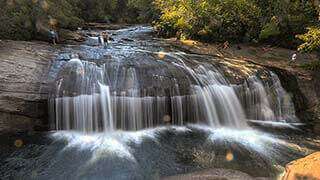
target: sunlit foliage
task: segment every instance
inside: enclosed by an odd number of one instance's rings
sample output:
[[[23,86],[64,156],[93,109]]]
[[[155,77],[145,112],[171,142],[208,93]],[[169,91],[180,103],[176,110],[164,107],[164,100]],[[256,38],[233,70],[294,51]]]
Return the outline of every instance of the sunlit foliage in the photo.
[[[320,70],[320,27],[311,27],[310,29],[309,27],[307,33],[300,35],[297,36],[297,38],[301,39],[304,43],[299,46],[298,49],[299,51],[304,52],[316,52],[318,56],[319,61],[316,61],[308,63],[302,65],[302,67],[309,70],[318,71]]]
[[[157,0],[156,1],[157,6],[161,9],[162,15],[157,26],[161,33],[169,36],[176,35],[181,38],[198,38],[203,40],[216,41],[224,41],[228,39],[249,38],[258,34],[253,29],[259,25],[259,20],[258,18],[261,12],[253,3],[248,0],[227,0],[223,1],[217,0],[179,0],[175,1]]]
[[[305,27],[314,24],[317,20],[317,15],[316,10],[311,1],[289,0],[202,0],[155,0],[157,6],[161,12],[161,16],[156,25],[161,35],[172,36],[176,36],[180,38],[194,38],[207,41],[225,41],[250,42],[254,41],[269,42],[296,43],[295,35],[305,32]]]
[[[307,52],[316,51],[320,51],[320,27],[310,27],[312,28],[308,28],[308,32],[302,35],[298,35],[297,37],[303,41],[305,42],[303,44],[299,46],[299,50],[302,51]]]
[[[319,58],[320,59],[320,19],[320,1],[318,0],[314,0],[313,3],[313,4],[316,9],[318,13],[318,20],[315,26],[307,28],[307,32],[306,33],[301,35],[297,35],[297,38],[302,40],[304,43],[299,46],[298,50],[301,51],[306,52],[310,52],[314,51],[318,52]]]

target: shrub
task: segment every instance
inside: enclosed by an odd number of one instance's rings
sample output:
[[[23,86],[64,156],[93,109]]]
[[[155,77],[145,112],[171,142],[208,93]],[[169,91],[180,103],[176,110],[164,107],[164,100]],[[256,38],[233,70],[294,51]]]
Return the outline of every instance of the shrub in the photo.
[[[281,32],[280,33],[279,23],[277,19],[277,17],[273,17],[271,20],[271,22],[265,24],[262,29],[259,36],[259,40],[261,41],[271,38],[269,37],[274,37],[278,36]]]
[[[307,33],[301,35],[297,35],[297,38],[302,40],[304,42],[303,44],[299,46],[298,50],[301,51],[307,52],[316,51],[320,51],[320,27],[309,27],[311,28],[306,28],[308,29]]]

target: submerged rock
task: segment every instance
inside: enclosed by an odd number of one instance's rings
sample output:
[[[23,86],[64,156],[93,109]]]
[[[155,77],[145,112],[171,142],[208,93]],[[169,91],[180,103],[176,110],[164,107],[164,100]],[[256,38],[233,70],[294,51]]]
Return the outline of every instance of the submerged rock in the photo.
[[[320,179],[320,152],[316,152],[304,158],[299,159],[294,161],[290,163],[286,166],[286,170],[285,174],[282,179],[283,180],[289,180],[302,179],[306,179],[313,180]]]

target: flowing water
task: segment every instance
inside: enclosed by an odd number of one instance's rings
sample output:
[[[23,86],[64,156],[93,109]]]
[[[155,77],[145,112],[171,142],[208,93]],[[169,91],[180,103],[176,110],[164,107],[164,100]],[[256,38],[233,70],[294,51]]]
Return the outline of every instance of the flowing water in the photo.
[[[159,39],[153,39],[148,33],[153,31],[147,27],[137,27],[113,32],[116,39],[107,49],[85,45],[80,48],[81,57],[57,63],[63,63],[56,76],[51,100],[51,106],[52,128],[59,130],[77,130],[89,132],[110,131],[118,129],[134,131],[164,125],[185,125],[189,123],[198,124],[205,124],[213,128],[225,127],[238,128],[247,128],[247,119],[267,121],[297,122],[291,98],[282,87],[276,74],[266,71],[269,82],[264,84],[257,74],[251,74],[243,84],[231,84],[225,76],[225,72],[217,65],[218,58],[208,56],[185,53],[171,47],[162,46]],[[141,36],[145,38],[149,36],[150,40],[140,40]]]
[[[29,146],[8,158],[2,167],[10,171],[4,173],[4,177],[40,179],[152,179],[209,168],[227,168],[240,170],[254,176],[275,177],[279,171],[277,167],[303,154],[293,146],[269,134],[258,131],[250,127],[247,122],[285,124],[298,123],[291,97],[283,88],[277,75],[272,72],[262,68],[242,76],[242,81],[237,82],[229,75],[236,73],[224,63],[227,59],[206,55],[192,54],[169,45],[162,39],[154,38],[150,27],[139,26],[109,32],[114,39],[107,47],[97,46],[89,40],[82,45],[66,46],[54,62],[49,77],[52,87],[49,103],[49,109],[51,128],[58,131],[50,133],[48,142],[35,146]],[[70,54],[78,54],[79,58],[75,57]]]

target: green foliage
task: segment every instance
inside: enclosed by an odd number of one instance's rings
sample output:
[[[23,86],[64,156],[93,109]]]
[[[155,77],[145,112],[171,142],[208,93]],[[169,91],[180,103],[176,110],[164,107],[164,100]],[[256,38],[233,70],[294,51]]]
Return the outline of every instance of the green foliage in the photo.
[[[309,52],[313,51],[317,51],[319,59],[320,61],[320,2],[318,1],[313,1],[313,5],[315,8],[318,14],[316,26],[310,27],[306,29],[308,30],[305,34],[299,35],[297,35],[297,38],[303,41],[304,43],[299,46],[298,49],[300,51]]]
[[[129,0],[128,3],[128,7],[130,7],[131,11],[137,12],[136,13],[137,17],[137,21],[140,22],[144,23],[145,22],[150,22],[158,18],[158,13],[159,15],[158,9],[155,8],[154,4],[154,0]]]
[[[297,38],[301,39],[304,43],[303,44],[299,46],[298,50],[301,51],[307,52],[316,51],[320,51],[320,27],[311,27],[310,29],[309,27],[307,33],[301,35],[297,35]]]
[[[200,0],[155,0],[155,4],[162,14],[156,24],[157,29],[161,35],[193,38],[208,41],[235,41],[240,42],[257,41],[268,41],[276,39],[284,43],[296,43],[295,35],[305,31],[305,27],[316,23],[317,19],[317,11],[312,1],[288,0]]]
[[[260,40],[279,44],[286,47],[296,47],[300,42],[294,37],[298,34],[305,33],[305,27],[309,26],[317,22],[317,12],[315,7],[312,1],[288,0],[255,0],[262,11],[262,22],[263,27],[265,24],[272,23],[276,25],[272,22],[275,17],[277,21],[277,27],[280,31],[278,33],[273,35],[266,39],[260,39]]]
[[[80,9],[76,6],[73,4],[80,0],[51,0],[49,1],[45,1],[48,3],[48,7],[47,14],[49,19],[49,23],[51,25],[55,25],[51,23],[50,22],[52,20],[57,22],[57,26],[61,27],[62,28],[75,29],[80,26],[83,22],[84,21],[80,18],[78,13]]]
[[[130,23],[145,23],[154,21],[154,24],[160,35],[167,36],[174,36],[183,39],[189,38],[198,39],[204,41],[211,41],[222,42],[226,41],[247,42],[265,42],[281,44],[287,46],[297,45],[297,43],[301,43],[300,39],[304,41],[302,49],[313,46],[315,37],[310,37],[317,31],[313,30],[304,35],[296,37],[296,35],[305,33],[307,27],[317,26],[320,11],[315,1],[287,0],[0,0],[1,11],[0,12],[0,38],[23,39],[32,39],[40,37],[39,35],[44,34],[50,27],[74,29],[80,26],[85,22]]]
[[[78,2],[76,5],[80,10],[80,17],[82,17],[85,21],[90,22],[94,21],[107,22],[113,21],[120,17],[115,17],[113,13],[115,12],[118,5],[118,1],[116,0],[92,0],[88,1],[82,0],[78,0]]]
[[[54,28],[58,29],[60,28],[75,29],[80,26],[85,22],[112,22],[119,23],[138,23],[150,22],[157,17],[157,12],[153,5],[153,0],[0,0],[0,5],[1,9],[0,14],[0,38],[5,39],[18,39],[23,40],[38,39],[42,37],[46,38],[49,29]]]
[[[82,0],[77,0],[80,2],[76,6],[80,7],[81,16],[85,21],[90,22],[94,21],[97,22],[110,22],[131,23],[143,23],[150,22],[156,18],[158,13],[153,4],[153,0],[92,0],[88,1]]]
[[[269,37],[274,37],[279,35],[281,33],[280,30],[279,26],[279,22],[278,22],[276,17],[275,17],[271,19],[271,22],[265,24],[262,29],[259,36],[259,39],[263,41],[264,40],[271,38]]]
[[[76,9],[73,9],[73,6],[68,1],[62,0],[53,0],[49,1],[41,0],[0,0],[0,6],[2,7],[2,11],[0,13],[0,37],[7,39],[21,39],[28,40],[32,39],[37,38],[42,34],[46,33],[49,28],[61,27],[62,28],[74,28],[79,26],[82,22],[82,20],[76,16]]]

